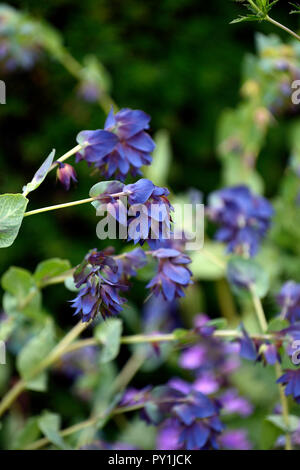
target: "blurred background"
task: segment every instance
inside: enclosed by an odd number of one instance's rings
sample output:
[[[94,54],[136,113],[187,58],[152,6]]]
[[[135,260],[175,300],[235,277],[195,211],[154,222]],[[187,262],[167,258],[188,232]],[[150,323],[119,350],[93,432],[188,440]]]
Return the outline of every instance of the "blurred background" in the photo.
[[[143,110],[152,116],[151,133],[160,145],[156,159],[169,157],[163,180],[159,170],[153,182],[167,185],[173,194],[183,198],[193,189],[201,192],[205,201],[209,193],[223,186],[244,182],[274,201],[280,226],[276,225],[263,250],[260,260],[272,276],[272,296],[282,281],[291,278],[300,281],[299,269],[295,255],[300,255],[300,231],[295,223],[300,213],[294,202],[299,190],[300,148],[299,110],[290,105],[290,81],[300,77],[300,48],[284,34],[267,24],[250,23],[230,25],[231,21],[243,12],[240,5],[230,0],[215,0],[211,2],[184,0],[141,1],[137,0],[54,0],[46,2],[21,0],[8,4],[29,14],[28,18],[50,24],[58,34],[46,28],[43,33],[48,49],[20,50],[18,40],[0,19],[0,78],[6,82],[7,105],[0,105],[0,193],[20,191],[54,147],[58,158],[76,145],[76,135],[81,130],[102,128],[106,115],[93,95],[95,90],[87,88],[66,70],[70,65],[59,51],[61,45],[88,70],[91,77],[100,73],[103,87],[119,106]],[[82,205],[25,219],[19,236],[12,247],[0,251],[1,275],[11,265],[21,266],[32,271],[41,260],[54,257],[69,259],[72,265],[78,264],[89,249],[103,247],[96,236],[95,211],[90,205]],[[194,313],[205,310],[212,318],[223,315],[236,322],[236,308],[223,275],[201,262],[200,258],[194,261],[195,283],[181,307],[181,320],[184,326],[191,326]],[[100,179],[83,161],[76,165],[78,182],[68,193],[56,182],[54,172],[30,198],[28,210],[88,197],[89,188]],[[273,378],[262,386],[261,379],[268,381],[268,374],[260,367],[258,380],[254,378],[251,367],[240,375],[239,385],[259,404],[258,414],[264,416],[266,407],[275,400]],[[71,309],[65,301],[75,296],[59,284],[44,291],[44,308],[59,320],[59,326],[74,324]],[[140,313],[144,307],[145,281],[150,275],[141,273],[130,295],[130,306],[126,311],[126,332],[141,332]],[[47,405],[72,417],[79,405],[67,400],[64,385],[60,388],[50,388],[47,399],[37,394],[31,413]],[[299,17],[289,15],[288,3],[281,0],[273,11],[276,19],[296,30]],[[141,386],[150,381],[168,379],[173,363],[156,378],[147,369],[137,383]],[[272,316],[278,309],[271,297],[266,300],[268,316]],[[8,40],[15,61],[8,61],[3,53]],[[256,434],[255,416],[253,420],[253,440]],[[294,201],[288,211],[285,201]],[[213,228],[208,225],[207,232],[212,236]],[[24,35],[31,33],[27,24]],[[282,174],[287,174],[287,179],[282,183]],[[275,201],[280,192],[282,202]],[[124,249],[120,242],[117,249]]]
[[[81,62],[88,54],[95,55],[109,73],[110,92],[118,106],[142,109],[152,116],[152,134],[163,128],[169,132],[173,159],[169,170],[168,184],[176,194],[193,187],[206,194],[221,185],[220,163],[216,156],[216,137],[219,118],[226,107],[234,107],[239,100],[243,60],[246,53],[254,52],[254,33],[256,28],[265,33],[275,32],[271,26],[246,23],[239,25],[229,25],[230,21],[242,13],[240,5],[230,1],[201,2],[193,0],[172,0],[140,2],[136,0],[121,1],[113,0],[65,0],[45,2],[31,0],[8,2],[12,6],[27,12],[35,18],[46,20],[61,33],[66,47],[73,56]],[[10,73],[3,63],[0,70],[7,87],[7,104],[0,107],[1,146],[0,151],[0,192],[18,192],[31,177],[51,149],[55,147],[58,157],[74,146],[77,133],[81,130],[101,128],[106,116],[97,103],[86,102],[78,95],[78,83],[58,62],[44,53],[29,70],[18,68]],[[21,235],[13,246],[1,253],[1,269],[13,263],[33,268],[41,258],[54,256],[67,257],[75,264],[84,254],[87,248],[97,245],[93,209],[86,206],[40,216],[24,222]],[[91,177],[84,161],[76,166],[79,184],[68,193],[55,184],[54,174],[31,198],[30,209],[85,197],[91,185],[98,181],[97,174]],[[276,190],[278,179],[287,158],[284,142],[277,133],[285,133],[284,125],[270,132],[260,163],[261,174],[268,178],[267,195],[272,195]],[[279,20],[297,27],[297,17],[289,17],[286,2],[280,2],[275,11]]]

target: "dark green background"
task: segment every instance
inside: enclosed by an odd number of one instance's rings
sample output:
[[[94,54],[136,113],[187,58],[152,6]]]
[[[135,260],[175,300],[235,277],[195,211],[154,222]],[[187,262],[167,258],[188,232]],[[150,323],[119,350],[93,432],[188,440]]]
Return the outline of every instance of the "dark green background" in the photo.
[[[256,29],[268,33],[274,32],[273,26],[248,23],[240,25],[229,25],[230,21],[242,12],[241,6],[226,0],[203,2],[192,0],[128,1],[104,0],[65,0],[42,2],[37,0],[9,2],[13,6],[26,10],[35,17],[45,19],[60,31],[70,52],[80,61],[85,54],[95,54],[111,74],[112,95],[119,106],[143,109],[152,116],[152,133],[163,127],[170,131],[174,162],[171,167],[169,185],[175,193],[193,186],[206,194],[220,185],[220,168],[215,152],[215,136],[218,119],[224,108],[233,106],[238,102],[242,60],[246,52],[254,51],[254,34]],[[0,108],[1,143],[0,148],[0,192],[18,192],[31,178],[36,169],[52,148],[56,148],[58,157],[74,146],[77,131],[102,127],[105,117],[98,105],[85,103],[76,94],[76,81],[57,63],[46,56],[29,72],[19,72],[12,74],[1,74],[7,85],[7,104]],[[94,212],[91,207],[84,206],[25,219],[19,238],[12,247],[1,252],[1,272],[12,263],[32,269],[41,259],[56,256],[69,258],[72,263],[77,263],[89,248],[97,246]],[[66,194],[56,183],[54,175],[31,197],[30,208],[34,208],[86,197],[90,186],[97,181],[83,162],[78,165],[79,185]],[[284,125],[281,130],[274,132],[268,140],[273,152],[267,151],[263,163],[262,171],[269,180],[268,188],[275,184],[270,171],[270,163],[276,178],[286,156],[278,141],[278,132],[284,132]],[[274,10],[274,16],[296,29],[297,17],[288,15],[289,6],[282,0]]]

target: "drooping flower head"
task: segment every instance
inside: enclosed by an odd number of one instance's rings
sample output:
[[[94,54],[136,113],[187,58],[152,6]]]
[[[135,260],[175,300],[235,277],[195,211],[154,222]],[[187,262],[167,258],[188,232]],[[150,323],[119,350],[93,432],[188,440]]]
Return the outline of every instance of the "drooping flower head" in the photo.
[[[282,308],[282,316],[288,319],[292,323],[296,322],[296,321],[300,320],[300,285],[293,281],[287,281],[282,287],[279,294],[277,298],[279,304]]]
[[[138,243],[143,244],[146,240],[152,249],[160,246],[161,240],[170,238],[171,232],[171,217],[170,213],[172,207],[167,197],[169,193],[168,189],[154,185],[149,179],[141,179],[135,183],[124,186],[124,192],[128,193],[128,201],[129,207],[128,216],[128,240],[133,240],[135,244]]]
[[[300,404],[300,369],[292,370],[294,369],[286,369],[284,374],[277,380],[277,383],[281,383],[281,384],[285,385],[285,396],[292,395],[295,401],[299,404]]]
[[[118,266],[114,259],[109,255],[111,251],[105,251],[99,252],[93,249],[85,258],[83,262],[77,268],[74,275],[75,286],[80,289],[76,297],[72,302],[72,305],[75,309],[75,315],[80,314],[83,322],[86,322],[94,318],[99,312],[105,318],[110,316],[119,314],[122,309],[121,305],[125,302],[124,298],[120,297],[119,290],[125,290],[125,286],[118,281]]]
[[[215,192],[210,195],[208,213],[210,218],[221,226],[216,235],[216,239],[227,244],[228,251],[240,254],[248,253],[251,256],[255,255],[259,247],[260,243],[270,226],[273,209],[271,205],[266,199],[251,192],[248,187],[242,185],[237,187],[226,188]]]
[[[110,112],[105,123],[104,130],[84,131],[80,132],[77,137],[77,142],[85,146],[77,153],[77,160],[85,159],[89,164],[93,164],[100,171],[102,175],[109,178],[114,174],[123,181],[130,172],[134,176],[141,173],[140,169],[144,165],[149,165],[152,159],[150,154],[154,150],[155,145],[149,134],[145,131],[149,129],[150,116],[142,111],[125,108],[114,114],[113,108]]]
[[[185,296],[183,288],[185,288],[192,283],[191,278],[192,274],[190,270],[187,266],[192,260],[186,255],[177,250],[171,249],[161,248],[151,253],[153,257],[159,260],[158,271],[155,277],[148,283],[147,287],[151,288],[155,295],[159,295],[161,293],[166,301],[173,301],[176,297],[181,297]]]
[[[57,173],[57,179],[59,180],[66,190],[70,190],[71,181],[76,182],[77,182],[76,172],[75,170],[70,164],[64,163],[57,161],[58,166]]]

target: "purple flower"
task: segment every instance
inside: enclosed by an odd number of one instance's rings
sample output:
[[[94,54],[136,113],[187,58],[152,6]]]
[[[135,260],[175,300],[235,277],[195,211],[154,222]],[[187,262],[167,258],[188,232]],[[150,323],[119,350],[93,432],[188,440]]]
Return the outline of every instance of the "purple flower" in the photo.
[[[77,137],[78,144],[85,144],[85,146],[78,154],[78,160],[84,159],[90,164],[94,164],[95,167],[99,169],[104,176],[108,178],[115,174],[123,181],[130,171],[133,176],[141,173],[140,168],[144,165],[149,165],[152,159],[150,153],[155,149],[155,145],[149,134],[144,131],[149,129],[150,116],[142,111],[125,108],[121,110],[114,115],[113,108],[110,112],[105,123],[105,130],[87,131],[82,131]]]
[[[176,250],[161,248],[151,253],[153,257],[159,259],[158,271],[155,277],[146,286],[151,288],[155,295],[162,294],[166,301],[172,301],[177,297],[182,297],[185,295],[183,289],[192,283],[191,278],[192,274],[187,265],[192,261],[189,257]]]
[[[263,197],[255,195],[245,186],[238,186],[227,188],[213,193],[209,199],[209,204],[208,213],[212,220],[218,223],[221,227],[216,234],[216,239],[227,244],[227,248],[229,252],[234,252],[239,254],[248,253],[252,256],[256,254],[260,243],[270,226],[271,218],[273,214],[273,209],[269,202]]]
[[[173,330],[182,326],[180,320],[178,308],[178,303],[176,299],[172,302],[167,302],[162,295],[156,296],[152,296],[146,301],[145,306],[143,310],[143,331],[149,332],[158,331],[165,333],[172,332]]]
[[[252,339],[250,337],[245,329],[242,324],[242,331],[243,335],[238,341],[240,345],[240,349],[239,353],[242,358],[245,359],[252,361],[256,361],[257,357],[257,349],[256,345]]]
[[[149,395],[151,390],[151,386],[147,386],[140,390],[137,389],[132,387],[127,389],[124,394],[119,404],[119,406],[128,406],[145,403],[149,398]]]
[[[223,407],[225,413],[230,414],[237,414],[243,417],[249,416],[253,411],[253,407],[248,400],[243,397],[239,396],[237,390],[231,389],[225,392],[219,399]]]
[[[77,182],[76,174],[75,170],[71,165],[57,161],[58,166],[57,173],[57,178],[62,184],[65,188],[66,190],[70,190],[71,179],[73,182]]]
[[[179,362],[180,366],[185,369],[197,369],[203,365],[206,361],[207,357],[207,350],[205,346],[200,344],[195,345],[188,348],[181,354]]]
[[[126,301],[118,295],[120,290],[125,290],[125,286],[119,282],[118,271],[118,267],[116,262],[110,255],[112,250],[108,250],[100,252],[93,250],[88,254],[80,265],[76,269],[74,275],[75,284],[77,288],[81,288],[76,297],[72,302],[72,305],[75,309],[75,315],[80,314],[83,322],[86,322],[94,318],[99,312],[105,318],[110,316],[119,314],[122,309],[121,305]]]
[[[160,397],[161,405],[158,405],[162,414],[165,414],[167,426],[172,423],[174,434],[178,436],[178,449],[196,450],[205,449],[218,448],[217,437],[223,429],[223,425],[219,419],[220,404],[201,393],[194,390],[190,390],[189,384],[177,379],[170,382],[168,387],[165,388],[164,394]]]
[[[170,231],[171,220],[170,211],[173,209],[167,197],[169,193],[168,189],[156,186],[149,180],[145,179],[141,179],[135,183],[124,186],[123,191],[128,194],[129,211],[128,212],[128,241],[133,240],[135,244],[138,243],[143,244],[146,240],[153,250],[160,245],[162,239],[170,238],[171,230]]]
[[[294,370],[290,369],[286,369],[284,374],[277,380],[277,383],[281,383],[286,386],[285,389],[285,396],[292,395],[295,400],[299,405],[300,403],[300,369]]]
[[[282,307],[283,311],[283,316],[290,320],[289,321],[293,323],[300,319],[300,285],[293,281],[287,281],[282,287],[279,294],[277,298],[278,303]]]
[[[158,431],[156,448],[159,450],[177,450],[180,448],[179,443],[179,438],[181,430],[176,419],[166,419]]]
[[[236,429],[238,430],[233,430],[225,431],[219,438],[219,440],[221,447],[230,450],[250,450],[252,449],[252,445],[248,440],[246,431],[241,429]]]

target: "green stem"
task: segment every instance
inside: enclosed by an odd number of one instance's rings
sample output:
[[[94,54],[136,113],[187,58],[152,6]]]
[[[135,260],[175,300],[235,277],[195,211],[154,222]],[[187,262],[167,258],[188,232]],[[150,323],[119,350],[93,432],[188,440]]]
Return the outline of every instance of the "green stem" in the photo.
[[[77,153],[83,148],[84,148],[84,145],[78,144],[78,145],[74,147],[63,155],[58,159],[57,158],[57,162],[63,162],[73,155]],[[56,163],[53,163],[49,171],[50,171],[57,167],[58,165],[58,163],[54,162]]]
[[[121,338],[121,344],[136,344],[149,343],[174,342],[178,341],[178,338],[175,334],[171,333],[170,334],[158,335],[139,335],[125,336]],[[98,339],[94,338],[87,338],[89,339],[80,340],[75,342],[69,346],[65,353],[69,353],[83,348],[89,346],[97,346],[101,345]],[[213,334],[214,337],[219,338],[237,338],[241,336],[241,332],[234,330],[216,330]],[[261,333],[249,335],[253,338],[263,340],[272,340],[274,335],[270,334],[262,334]],[[197,334],[191,335],[191,340],[196,340],[200,338]]]
[[[267,15],[265,19],[265,20],[279,28],[283,30],[293,37],[299,41],[300,41],[300,36],[292,30],[280,23],[275,20]]]
[[[66,437],[70,435],[83,430],[90,427],[97,425],[97,422],[105,417],[105,412],[104,412],[89,419],[69,427],[61,431],[60,432],[61,437]],[[124,413],[138,410],[144,407],[144,404],[131,405],[133,406],[121,407],[117,408],[111,412],[111,416],[112,416]],[[36,450],[46,446],[46,445],[50,444],[50,440],[46,438],[42,438],[30,444],[23,448],[23,450]]]
[[[99,198],[99,196],[95,196],[97,197],[92,197],[80,200],[70,202],[56,205],[49,206],[30,211],[25,212],[24,217],[38,214],[49,211],[61,209],[74,206],[93,202]],[[120,192],[118,193],[110,194],[110,197],[116,197],[127,196],[131,193],[129,192]]]
[[[260,298],[257,295],[253,286],[251,286],[250,290],[256,314],[262,330],[264,334],[267,330],[268,326],[267,322],[261,302]],[[284,390],[282,384],[278,384],[279,390],[280,400],[282,408],[282,416],[285,424],[288,429],[289,427],[289,410],[287,398],[285,395]],[[292,450],[292,446],[290,433],[286,431],[285,450]],[[276,361],[275,366],[276,379],[278,379],[282,374],[281,365]]]
[[[26,212],[25,211],[24,217],[38,214],[54,210],[62,209],[68,207],[70,207],[82,204],[90,203],[96,200],[98,198],[94,197],[90,197],[92,198],[88,198],[76,201],[55,205],[50,206],[30,211]]]

